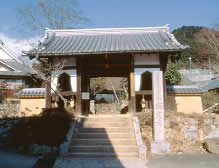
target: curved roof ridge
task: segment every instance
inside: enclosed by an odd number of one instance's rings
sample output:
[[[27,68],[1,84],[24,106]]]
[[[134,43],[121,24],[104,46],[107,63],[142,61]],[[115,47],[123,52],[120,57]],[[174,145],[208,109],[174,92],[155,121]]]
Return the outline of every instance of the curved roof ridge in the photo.
[[[71,32],[71,33],[75,32],[79,33],[77,32],[104,32],[102,33],[111,32],[115,32],[122,31],[126,32],[131,31],[143,31],[147,30],[147,31],[151,30],[154,31],[152,30],[168,29],[168,25],[164,25],[166,26],[152,27],[135,27],[119,28],[101,28],[85,29],[48,29],[47,27],[46,32],[46,33],[53,32]]]
[[[183,49],[187,48],[187,46],[181,45],[169,31],[169,24],[161,27],[146,27],[124,28],[86,29],[74,29],[58,30],[54,30],[46,29],[45,35],[36,49],[28,52],[23,52],[28,55],[34,55],[38,57],[40,55],[69,55],[92,54],[110,53],[127,52],[139,52],[172,51],[179,51]],[[105,46],[105,48],[101,48],[95,45],[88,45],[81,51],[80,49],[82,44],[86,44],[94,40],[95,43],[91,43],[96,45],[98,40],[101,40],[103,44],[107,44],[107,39],[113,39],[112,44],[118,44],[117,48],[113,48],[113,45]],[[148,40],[140,46],[137,41],[141,41],[146,38]],[[153,40],[154,40],[153,46],[149,46],[146,44]],[[130,47],[132,43],[136,44],[134,48]],[[68,41],[74,41],[74,44],[78,44],[71,47],[73,43]],[[117,38],[112,38],[112,36],[117,36]],[[77,43],[81,41],[83,43]],[[58,48],[55,46],[59,46]],[[132,37],[135,36],[135,38]],[[153,37],[153,39],[150,38]],[[124,46],[125,44],[125,50]]]

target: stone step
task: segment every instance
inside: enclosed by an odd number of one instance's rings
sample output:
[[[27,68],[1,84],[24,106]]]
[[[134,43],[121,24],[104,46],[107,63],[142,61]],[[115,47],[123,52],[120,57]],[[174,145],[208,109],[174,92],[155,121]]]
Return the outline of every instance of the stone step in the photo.
[[[107,106],[118,105],[115,103],[97,103],[94,105],[99,106]]]
[[[105,106],[96,106],[96,109],[101,109],[99,110],[104,109],[110,109],[108,110],[114,109],[118,109],[118,107],[114,106],[115,107],[109,106],[103,105]]]
[[[124,145],[121,146],[121,145],[114,146],[110,145],[88,145],[90,146],[86,145],[72,145],[71,147],[70,145],[69,152],[111,152],[120,153],[118,152],[124,153],[129,152],[127,153],[134,152],[138,152],[136,146]]]
[[[127,114],[108,114],[104,115],[103,113],[103,115],[101,114],[97,115],[99,114],[90,114],[89,117],[80,117],[83,118],[127,118],[127,119],[133,116],[133,114],[129,113]]]
[[[102,112],[109,111],[118,111],[117,108],[106,107],[102,107],[100,108],[95,108],[97,112],[98,111]]]
[[[72,145],[135,145],[136,147],[136,139],[110,139],[112,140],[106,139],[72,139],[71,142]]]
[[[107,117],[92,117],[86,118],[82,118],[81,117],[80,122],[86,123],[84,122],[102,122],[100,123],[105,122],[103,123],[110,122],[131,122],[131,119],[128,117],[109,117],[105,116]]]
[[[100,111],[96,111],[96,115],[120,115],[121,113],[117,111],[108,111],[107,109],[107,112]]]
[[[75,157],[90,158],[119,158],[117,159],[122,158],[138,158],[138,154],[137,152],[127,153],[123,153],[107,152],[70,152],[66,155],[68,156]]]
[[[133,126],[129,123],[131,122],[124,123],[126,122],[105,122],[107,123],[101,122],[103,123],[99,122],[98,123],[94,122],[86,122],[84,123],[79,123],[78,127],[79,125],[79,127],[88,128],[103,128],[112,127],[116,127],[119,128],[117,127],[129,128]]]
[[[132,128],[115,127],[114,127],[109,127],[105,128],[80,128],[79,131],[81,133],[134,133],[134,129]]]
[[[80,134],[76,135],[77,138],[82,139],[111,139],[109,140],[114,139],[133,139],[135,138],[135,134],[125,133],[107,133],[109,134],[103,133],[78,133]]]

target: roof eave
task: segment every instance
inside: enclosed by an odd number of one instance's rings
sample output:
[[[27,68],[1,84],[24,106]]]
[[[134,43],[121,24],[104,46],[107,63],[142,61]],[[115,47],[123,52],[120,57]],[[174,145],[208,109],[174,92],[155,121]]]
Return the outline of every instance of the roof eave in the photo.
[[[130,51],[112,51],[96,52],[85,52],[71,53],[73,52],[67,53],[45,53],[41,52],[31,53],[26,53],[26,56],[32,57],[36,57],[36,55],[43,56],[54,56],[52,55],[60,56],[75,55],[73,56],[82,55],[91,55],[108,54],[113,54],[130,53],[152,53],[169,52],[182,52],[183,49],[181,47],[180,49],[176,49],[160,50],[150,50],[144,51],[146,50]]]

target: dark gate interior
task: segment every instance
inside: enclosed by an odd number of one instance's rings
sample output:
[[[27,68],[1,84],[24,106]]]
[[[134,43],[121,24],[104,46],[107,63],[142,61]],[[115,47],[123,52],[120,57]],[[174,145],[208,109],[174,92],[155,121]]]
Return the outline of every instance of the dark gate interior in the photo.
[[[105,54],[107,55],[84,56],[80,58],[80,66],[81,78],[81,89],[82,93],[85,92],[90,92],[89,88],[90,82],[90,78],[103,77],[127,77],[129,80],[129,75],[133,68],[133,66],[132,68],[133,59],[132,55],[126,54]],[[89,108],[90,110],[89,103],[90,105],[89,100],[82,99],[82,114],[85,115],[89,114]]]

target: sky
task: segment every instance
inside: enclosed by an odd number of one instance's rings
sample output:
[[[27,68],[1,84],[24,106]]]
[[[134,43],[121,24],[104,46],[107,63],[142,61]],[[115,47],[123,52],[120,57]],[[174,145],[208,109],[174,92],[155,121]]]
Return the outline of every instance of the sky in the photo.
[[[101,28],[124,27],[143,27],[162,26],[170,23],[170,29],[171,31],[184,25],[189,26],[191,25],[196,26],[202,26],[213,27],[217,23],[219,23],[219,0],[78,0],[79,7],[85,17],[86,16],[90,20],[89,24],[84,25],[80,28]],[[21,25],[20,20],[17,16],[16,8],[21,8],[35,3],[37,0],[1,0],[0,11],[0,39],[6,43],[11,49],[18,50],[13,46],[17,43],[19,49],[26,45],[27,41],[35,41],[39,40],[39,36],[33,34],[29,34],[25,33],[25,29]]]

